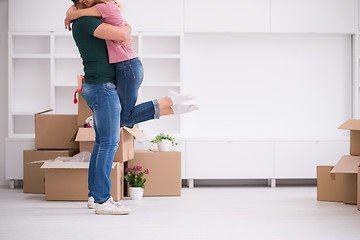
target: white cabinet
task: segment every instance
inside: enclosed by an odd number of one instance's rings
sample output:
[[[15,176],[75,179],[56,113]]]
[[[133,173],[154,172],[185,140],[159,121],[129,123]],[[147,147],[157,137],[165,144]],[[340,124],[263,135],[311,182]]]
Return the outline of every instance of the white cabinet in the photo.
[[[357,30],[358,16],[357,12],[358,6],[358,0],[271,0],[271,32],[292,33],[355,33]]]
[[[9,31],[66,31],[64,25],[64,20],[67,10],[73,3],[69,0],[34,0],[30,1],[18,0],[9,0]]]
[[[349,141],[321,141],[301,142],[296,141],[292,142],[276,142],[275,147],[275,179],[293,179],[316,178],[316,166],[320,165],[327,166],[335,165],[341,156],[349,154]]]
[[[189,179],[311,179],[316,178],[316,166],[321,165],[335,165],[341,156],[349,154],[349,140],[325,140],[320,141],[308,140],[288,140],[280,141],[276,140],[262,141],[239,141],[235,140],[223,141],[201,141],[189,140],[186,144],[186,178]]]
[[[124,0],[120,1],[124,8],[123,13],[126,20],[132,27],[134,31],[154,31],[162,32],[183,31],[183,0],[155,0],[151,1],[147,0]]]
[[[269,179],[274,177],[274,143],[270,142],[241,142],[231,141],[227,142],[219,141],[187,141],[186,146],[186,177],[189,179]]]
[[[270,32],[270,0],[239,0],[241,1],[227,0],[220,1],[212,0],[185,0],[185,32]]]
[[[5,141],[5,178],[8,179],[23,179],[23,150],[31,150],[35,149],[35,143],[34,139],[30,139],[8,138]]]

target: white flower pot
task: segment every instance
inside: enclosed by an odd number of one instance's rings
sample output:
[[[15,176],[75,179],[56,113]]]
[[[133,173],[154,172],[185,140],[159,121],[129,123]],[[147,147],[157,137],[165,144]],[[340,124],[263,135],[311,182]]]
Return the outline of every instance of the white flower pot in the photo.
[[[144,189],[140,187],[130,187],[130,197],[134,200],[141,200],[143,196]]]
[[[165,152],[170,150],[171,142],[168,140],[164,140],[162,141],[157,143],[158,147],[158,150],[161,151],[165,151]]]

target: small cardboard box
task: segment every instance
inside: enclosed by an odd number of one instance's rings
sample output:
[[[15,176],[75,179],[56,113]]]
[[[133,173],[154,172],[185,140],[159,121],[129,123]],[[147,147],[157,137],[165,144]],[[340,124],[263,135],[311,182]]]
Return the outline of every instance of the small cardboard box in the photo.
[[[360,212],[360,166],[358,169],[357,187],[357,208]]]
[[[89,162],[45,162],[40,168],[45,169],[45,200],[70,200],[87,201],[88,197],[88,174]],[[123,164],[119,163],[113,163],[110,179],[112,183],[111,195],[116,202],[122,198],[123,186]]]
[[[349,119],[339,127],[337,128],[340,129],[346,129],[350,130],[350,155],[356,156],[360,156],[360,119]]]
[[[120,139],[119,146],[115,154],[114,162],[124,162],[134,158],[134,139],[137,138],[144,137],[145,134],[135,127],[131,128],[123,127],[120,130]],[[80,152],[87,151],[92,152],[93,147],[95,142],[95,133],[94,128],[79,128],[76,136],[75,141],[80,142]]]
[[[342,193],[343,193],[342,189],[343,185],[343,174],[340,174],[330,173],[334,166],[317,166],[317,200],[320,201],[327,201],[342,202],[344,198]]]
[[[349,204],[357,204],[357,181],[358,168],[360,164],[360,156],[343,156],[338,162],[335,166],[329,173],[343,174],[342,192],[343,196],[343,202]]]
[[[176,151],[162,152],[155,152],[148,150],[135,150],[135,159],[128,161],[128,167],[132,167],[137,165],[141,165],[145,169],[149,169],[149,174],[145,175],[146,181],[145,185],[144,196],[181,196],[181,152]]]
[[[50,110],[49,110],[35,114],[35,149],[78,149],[78,142],[73,141],[73,137],[76,132],[77,128],[77,115],[71,115],[49,114]]]
[[[45,193],[44,170],[40,168],[44,162],[44,160],[54,159],[59,156],[70,157],[74,155],[79,151],[76,150],[24,150],[23,153],[23,189],[24,193],[38,193],[43,194]]]
[[[82,96],[80,91],[78,94],[79,98],[78,105],[78,116],[77,125],[80,127],[84,127],[85,121],[87,118],[93,114],[91,110],[88,106],[84,98]]]

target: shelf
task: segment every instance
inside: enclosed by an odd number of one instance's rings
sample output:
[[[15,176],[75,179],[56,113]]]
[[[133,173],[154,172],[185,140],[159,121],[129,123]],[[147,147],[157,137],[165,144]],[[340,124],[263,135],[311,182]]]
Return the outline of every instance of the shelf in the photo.
[[[81,58],[79,54],[56,54],[55,57],[57,59],[81,59]]]
[[[58,88],[65,87],[74,87],[76,91],[77,87],[77,83],[76,82],[72,83],[71,82],[67,82],[65,83],[56,83],[55,82],[54,87],[60,87]]]
[[[159,56],[163,55],[170,56],[174,56],[179,57],[180,53],[180,37],[178,36],[143,36],[142,39],[142,50],[143,56],[148,56],[146,55],[155,56]]]
[[[11,108],[8,110],[15,112],[33,112],[45,110],[51,108],[51,100],[50,81],[51,77],[50,70],[50,59],[38,59],[35,61],[31,59],[14,59],[13,64],[13,72],[8,73],[12,76],[12,89],[11,93],[12,98],[9,102],[11,103]]]
[[[18,35],[12,35],[12,38],[10,38],[14,41],[11,43],[13,47],[13,54],[16,55],[40,54],[40,55],[45,54],[50,54],[50,35],[37,35],[33,36],[27,35],[22,36]]]
[[[24,133],[21,134],[17,133],[13,133],[15,134],[11,134],[9,137],[9,138],[20,139],[18,140],[25,139],[35,139],[35,133],[24,134]]]
[[[50,59],[50,54],[15,54],[11,57],[14,59]]]
[[[145,82],[141,85],[144,87],[180,87],[181,85],[181,83],[179,82]]]
[[[178,54],[144,54],[140,57],[143,59],[179,59],[182,57]]]
[[[144,83],[163,82],[169,83],[170,82],[179,83],[180,81],[180,59],[159,58],[155,59],[150,59],[146,58],[142,61],[144,68]]]

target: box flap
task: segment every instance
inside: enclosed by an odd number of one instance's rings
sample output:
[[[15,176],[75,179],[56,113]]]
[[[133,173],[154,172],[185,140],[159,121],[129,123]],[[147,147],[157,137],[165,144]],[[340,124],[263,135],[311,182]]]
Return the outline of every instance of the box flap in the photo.
[[[357,130],[360,130],[360,119],[350,119],[348,120],[340,126],[337,128],[340,129]]]
[[[94,128],[79,128],[76,135],[75,141],[95,141],[95,133]]]
[[[42,114],[53,111],[53,109],[49,109],[44,111],[36,113],[34,114]]]
[[[360,156],[343,156],[338,162],[335,166],[331,171],[331,173],[356,173],[358,172],[358,168],[360,164]]]
[[[44,163],[41,167],[41,168],[46,169],[88,169],[89,167],[89,162],[44,162]],[[115,167],[117,163],[113,163],[112,166],[113,169]]]
[[[46,160],[40,160],[26,163],[29,164],[33,164],[40,163],[44,163],[48,161],[53,161],[53,159],[50,159]]]
[[[130,133],[132,135],[136,138],[146,137],[145,136],[147,135],[145,134],[139,129],[135,127],[131,128],[125,127],[123,127],[123,129]]]

